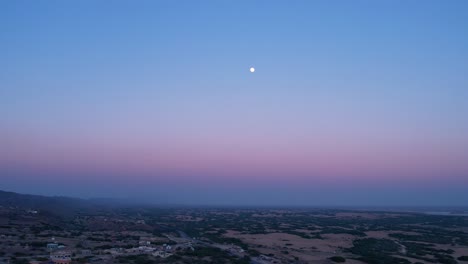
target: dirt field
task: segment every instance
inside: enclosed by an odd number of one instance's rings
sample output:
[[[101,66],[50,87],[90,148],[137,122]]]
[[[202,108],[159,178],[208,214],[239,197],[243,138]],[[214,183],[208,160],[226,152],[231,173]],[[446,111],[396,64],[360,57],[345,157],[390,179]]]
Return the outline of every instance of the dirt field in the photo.
[[[348,248],[352,246],[352,241],[357,237],[347,234],[329,234],[323,235],[323,239],[307,239],[295,235],[284,233],[255,234],[244,234],[230,230],[224,235],[227,237],[237,238],[249,245],[252,245],[255,249],[264,254],[275,254],[276,256],[280,255],[286,258],[290,257],[292,259],[296,257],[303,261],[318,263],[322,263],[320,261],[326,261],[324,263],[329,263],[328,258],[333,256],[340,255],[346,256],[350,255],[342,251],[344,248]],[[346,263],[360,263],[362,262],[351,261]],[[289,252],[286,254],[283,252]]]

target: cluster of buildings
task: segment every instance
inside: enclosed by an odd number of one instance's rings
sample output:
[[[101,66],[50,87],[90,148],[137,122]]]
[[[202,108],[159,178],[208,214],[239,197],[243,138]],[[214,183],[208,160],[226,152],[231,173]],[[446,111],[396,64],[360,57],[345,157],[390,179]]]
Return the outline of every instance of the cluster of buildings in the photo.
[[[72,254],[70,251],[62,250],[57,250],[59,251],[52,252],[50,255],[50,259],[46,261],[30,261],[30,264],[70,264],[72,261]]]
[[[71,251],[67,250],[65,250],[66,246],[55,242],[55,238],[52,238],[53,243],[49,243],[46,245],[48,253],[49,251],[50,253],[50,261],[42,262],[44,263],[57,264],[67,264],[71,263],[72,259],[72,255]]]
[[[106,254],[110,254],[113,256],[136,255],[143,254],[147,254],[152,255],[156,257],[160,257],[165,258],[170,256],[173,255],[173,246],[166,244],[165,244],[161,246],[151,246],[149,242],[142,245],[141,245],[137,247],[127,249],[121,248],[113,248],[102,251]]]
[[[46,248],[49,253],[50,253],[49,260],[45,261],[30,261],[30,264],[70,264],[72,261],[72,253],[70,250],[66,250],[66,246],[62,244],[57,243],[53,237],[52,240],[54,242],[48,243],[47,242]]]
[[[114,248],[108,249],[101,251],[102,254],[111,255],[112,257],[121,256],[135,255],[146,254],[151,255],[157,257],[166,258],[173,255],[173,246],[166,244],[159,246],[151,246],[150,242],[145,243],[139,243],[144,244],[137,247],[127,249],[121,248]],[[90,250],[82,250],[75,252],[75,254],[68,250],[66,250],[57,243],[47,243],[47,249],[50,253],[50,258],[46,261],[31,261],[30,264],[68,264],[72,263],[73,256],[88,257],[94,256]],[[185,246],[193,249],[190,244]],[[96,260],[99,258],[95,257],[94,259]],[[93,259],[89,260],[93,263]]]

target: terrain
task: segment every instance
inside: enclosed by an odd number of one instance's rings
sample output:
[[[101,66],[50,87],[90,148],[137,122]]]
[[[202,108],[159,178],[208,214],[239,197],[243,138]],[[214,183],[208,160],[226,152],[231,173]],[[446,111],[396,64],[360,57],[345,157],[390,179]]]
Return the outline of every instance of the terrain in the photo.
[[[0,263],[46,263],[58,252],[69,252],[69,263],[280,263],[431,263],[468,263],[468,217],[464,208],[458,208],[448,211],[414,210],[347,208],[263,208],[169,207],[121,204],[110,206],[108,202],[61,197],[49,197],[26,195],[8,192],[0,192]]]

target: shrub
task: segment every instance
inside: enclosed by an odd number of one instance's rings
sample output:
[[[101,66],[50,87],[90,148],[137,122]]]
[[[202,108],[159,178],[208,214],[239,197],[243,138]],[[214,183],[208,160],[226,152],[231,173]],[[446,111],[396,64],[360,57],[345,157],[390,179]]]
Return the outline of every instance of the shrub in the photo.
[[[334,256],[330,258],[328,258],[332,261],[338,263],[342,263],[346,261],[346,259],[340,256]]]

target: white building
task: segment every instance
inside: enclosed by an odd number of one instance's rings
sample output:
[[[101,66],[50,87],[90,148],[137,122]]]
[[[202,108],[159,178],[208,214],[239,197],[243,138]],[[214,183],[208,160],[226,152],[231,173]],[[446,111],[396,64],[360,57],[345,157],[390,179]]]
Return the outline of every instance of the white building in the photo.
[[[55,252],[50,254],[50,260],[55,264],[66,264],[71,263],[71,252],[67,251],[57,251]]]
[[[166,258],[172,255],[172,253],[169,253],[164,251],[158,250],[159,251],[155,251],[152,255],[156,257]]]

